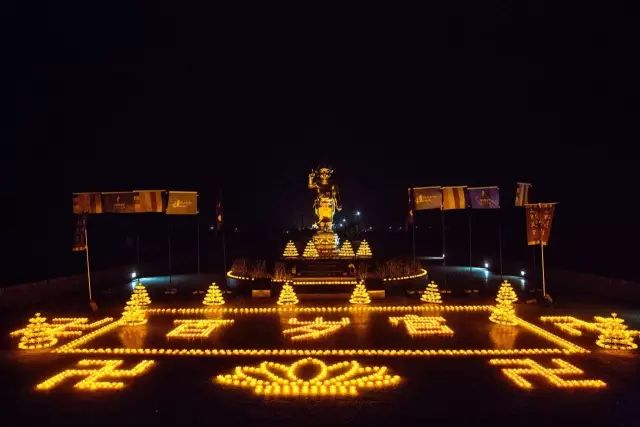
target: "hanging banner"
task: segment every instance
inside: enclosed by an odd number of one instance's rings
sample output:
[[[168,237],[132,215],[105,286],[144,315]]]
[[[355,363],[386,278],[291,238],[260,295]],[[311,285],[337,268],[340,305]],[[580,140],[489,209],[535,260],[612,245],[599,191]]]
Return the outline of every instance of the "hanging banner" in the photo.
[[[165,193],[165,190],[134,190],[134,206],[135,212],[142,213],[152,212],[156,213],[160,213],[164,212],[163,194]]]
[[[465,186],[456,186],[454,187],[442,187],[442,191],[443,199],[442,208],[443,210],[462,209],[466,208]]]
[[[72,251],[83,251],[87,249],[86,238],[86,234],[87,214],[83,213],[77,216],[77,217],[73,243],[72,247]]]
[[[73,201],[73,213],[79,215],[84,213],[97,214],[103,213],[102,203],[101,198],[101,193],[97,192],[91,192],[89,193],[73,193],[72,197]]]
[[[442,189],[439,187],[417,187],[411,189],[410,198],[412,195],[412,210],[441,209],[443,200],[442,195]]]
[[[492,187],[482,187],[468,188],[467,192],[471,208],[474,209],[500,209],[500,202],[499,187],[494,186]]]
[[[536,204],[526,204],[525,206],[527,223],[527,241],[528,245],[538,245],[540,244],[547,245],[549,240],[553,217],[556,203],[540,203]]]
[[[518,182],[516,191],[515,204],[516,207],[520,207],[524,206],[529,203],[529,191],[533,184],[527,183],[522,183]]]
[[[169,191],[168,202],[166,212],[166,214],[175,215],[194,215],[198,214],[197,205],[198,192],[176,191]]]
[[[105,213],[136,213],[134,201],[134,192],[102,192],[102,199],[103,209]]]

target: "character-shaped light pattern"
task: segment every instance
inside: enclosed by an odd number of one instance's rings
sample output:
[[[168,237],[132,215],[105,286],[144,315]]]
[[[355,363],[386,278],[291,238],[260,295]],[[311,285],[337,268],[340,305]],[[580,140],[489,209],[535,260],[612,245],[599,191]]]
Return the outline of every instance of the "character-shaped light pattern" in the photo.
[[[100,381],[106,378],[111,379],[130,378],[142,375],[154,366],[155,362],[151,360],[143,360],[130,369],[117,369],[125,362],[122,360],[99,360],[83,359],[78,362],[79,369],[68,369],[36,385],[36,390],[43,391],[52,389],[69,378],[74,377],[80,377],[84,376],[85,378],[74,385],[74,388],[81,390],[93,391],[102,390],[115,390],[125,388],[125,383],[121,381]]]
[[[272,362],[262,362],[258,367],[244,366],[237,366],[232,374],[220,375],[215,378],[216,382],[224,385],[252,389],[257,395],[272,396],[355,396],[362,390],[387,388],[397,385],[400,381],[400,376],[390,375],[386,367],[364,367],[356,361],[344,361],[327,366],[323,361],[313,358],[305,358],[288,365]],[[315,376],[306,379],[299,376],[301,369],[315,368]]]
[[[324,317],[318,317],[311,321],[300,321],[296,318],[289,319],[289,324],[294,327],[283,330],[283,335],[288,336],[293,341],[300,341],[318,339],[334,333],[350,324],[349,318],[345,317],[338,321],[327,321],[322,318]]]
[[[549,383],[558,388],[601,388],[606,387],[606,383],[600,380],[589,379],[583,380],[566,380],[560,377],[560,375],[582,375],[584,372],[577,367],[561,359],[555,358],[551,361],[559,368],[547,368],[530,359],[490,359],[489,364],[499,366],[520,366],[517,368],[506,368],[502,370],[505,375],[519,387],[526,389],[532,389],[533,385],[523,376],[534,376],[543,378]]]
[[[389,317],[389,321],[393,326],[397,326],[401,323],[404,323],[407,332],[411,337],[415,337],[435,335],[453,335],[454,331],[445,324],[446,320],[445,318],[439,316],[435,317],[411,315],[406,315],[402,317]]]
[[[201,339],[208,338],[212,332],[224,326],[232,325],[235,321],[231,319],[178,319],[174,321],[175,328],[166,334],[166,338],[193,339]]]

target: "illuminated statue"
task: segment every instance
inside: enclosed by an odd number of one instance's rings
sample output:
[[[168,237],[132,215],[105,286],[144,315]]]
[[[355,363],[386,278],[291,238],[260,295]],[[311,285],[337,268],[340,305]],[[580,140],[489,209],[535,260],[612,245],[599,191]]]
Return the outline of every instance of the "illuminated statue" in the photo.
[[[342,208],[339,200],[338,189],[331,178],[333,171],[330,167],[321,166],[309,173],[308,188],[316,190],[316,195],[314,203],[314,208],[316,216],[316,226],[320,231],[331,232],[333,225],[333,217],[336,210],[340,211]]]

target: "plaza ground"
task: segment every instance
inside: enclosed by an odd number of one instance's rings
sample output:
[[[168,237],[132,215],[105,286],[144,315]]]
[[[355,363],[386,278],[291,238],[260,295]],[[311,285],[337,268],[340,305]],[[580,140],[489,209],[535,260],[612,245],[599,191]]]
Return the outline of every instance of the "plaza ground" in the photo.
[[[604,350],[595,346],[595,335],[586,333],[579,337],[564,335],[552,326],[538,321],[541,315],[570,315],[589,321],[593,315],[607,315],[614,310],[627,320],[631,328],[640,330],[639,311],[631,306],[614,306],[591,300],[561,298],[551,306],[517,303],[517,313],[522,318],[592,352],[584,355],[564,355],[560,357],[585,371],[575,379],[600,379],[608,383],[605,389],[560,389],[552,387],[542,378],[531,378],[534,390],[522,390],[503,375],[499,367],[489,365],[487,357],[421,357],[337,356],[317,357],[329,363],[354,359],[367,366],[384,365],[403,378],[398,387],[360,393],[356,398],[267,398],[256,396],[246,389],[220,386],[213,381],[214,376],[232,372],[235,366],[254,366],[266,359],[288,364],[301,358],[295,356],[143,357],[158,362],[147,374],[128,380],[125,389],[117,391],[79,392],[72,388],[73,380],[47,392],[36,392],[33,386],[54,374],[73,367],[82,358],[108,358],[96,355],[30,353],[17,350],[17,340],[8,338],[8,332],[22,326],[37,307],[16,308],[0,314],[1,352],[1,418],[5,425],[284,425],[340,425],[361,426],[438,424],[443,425],[637,425],[639,363],[638,352],[622,353]],[[402,330],[391,329],[377,313],[363,319],[352,315],[353,331],[341,337],[331,338],[323,345],[305,344],[298,348],[506,348],[557,347],[525,332],[501,339],[483,312],[442,314],[456,333],[449,341],[445,338],[423,341],[408,339]],[[61,300],[48,301],[38,306],[46,316],[84,315],[96,320],[108,316],[118,317],[131,289],[130,284],[120,283],[97,294],[99,310],[92,314],[80,293]],[[275,315],[270,317],[248,316],[238,320],[238,331],[221,334],[219,346],[295,348],[277,332],[282,320]],[[214,277],[185,276],[171,279],[176,294],[164,293],[169,286],[165,277],[145,281],[155,307],[201,307],[202,293]],[[481,271],[465,279],[464,271],[451,270],[443,298],[446,305],[468,305],[491,304],[498,278],[491,275],[483,286]],[[168,346],[164,334],[170,326],[170,318],[152,316],[143,339],[145,347]],[[228,307],[272,307],[274,300],[246,300],[227,295]],[[114,333],[99,338],[94,346],[140,346]],[[376,301],[372,305],[420,305],[416,295]],[[303,301],[302,306],[346,306],[346,301]],[[552,366],[550,355],[531,356],[543,366]],[[141,356],[122,356],[129,367],[141,360]],[[199,342],[181,345],[186,348],[212,347]],[[527,299],[526,282],[520,292],[521,299]]]

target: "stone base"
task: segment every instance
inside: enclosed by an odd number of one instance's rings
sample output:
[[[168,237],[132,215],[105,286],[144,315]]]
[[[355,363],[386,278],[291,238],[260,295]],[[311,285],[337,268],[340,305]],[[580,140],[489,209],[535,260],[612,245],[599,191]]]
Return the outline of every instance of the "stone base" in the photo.
[[[333,232],[319,231],[312,237],[315,246],[318,251],[320,257],[336,257],[338,254],[338,247],[339,239],[337,234]]]

